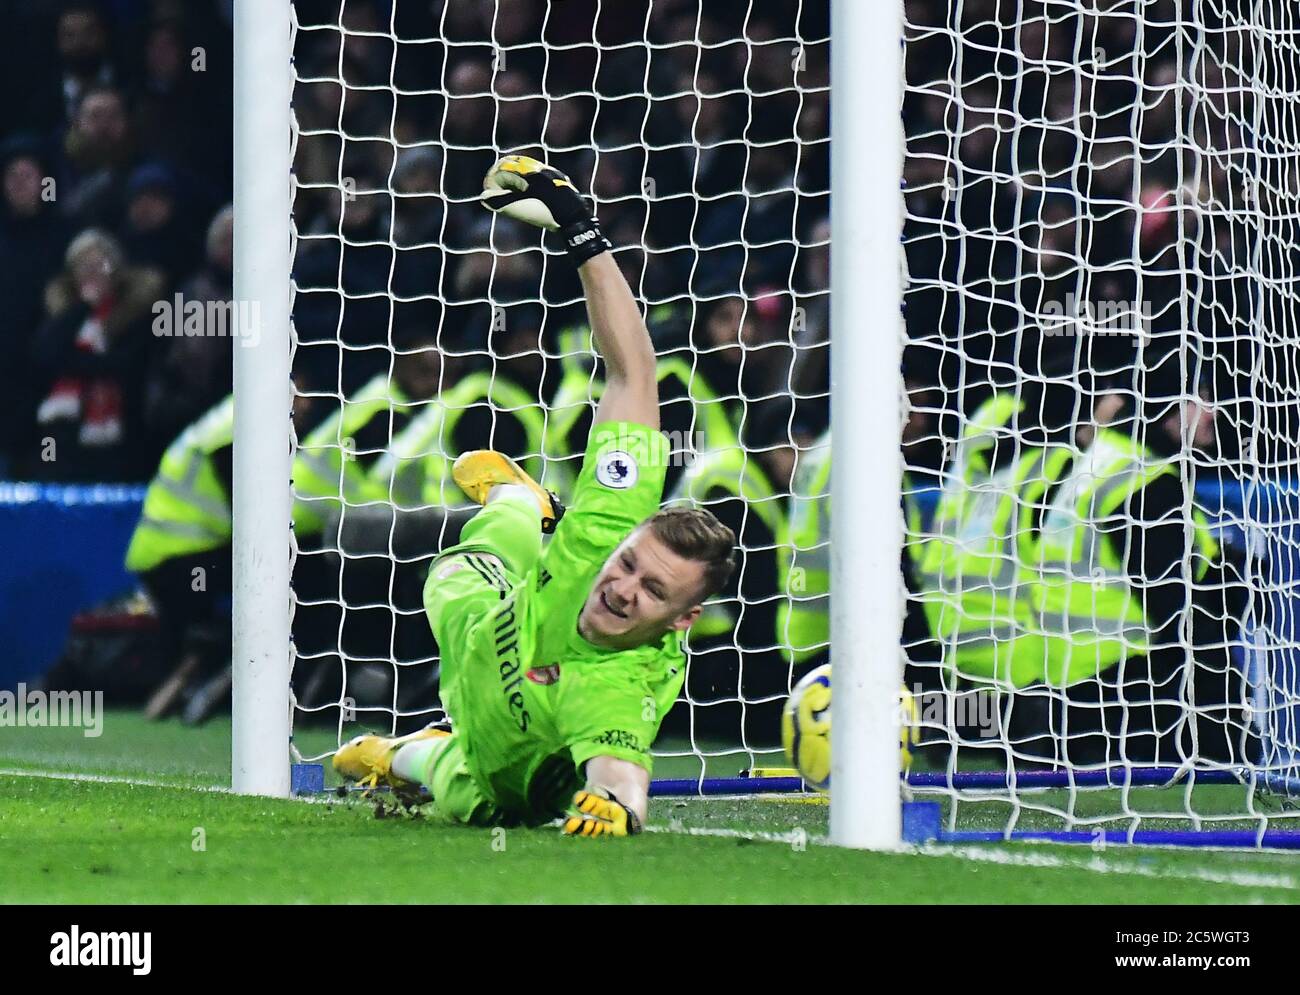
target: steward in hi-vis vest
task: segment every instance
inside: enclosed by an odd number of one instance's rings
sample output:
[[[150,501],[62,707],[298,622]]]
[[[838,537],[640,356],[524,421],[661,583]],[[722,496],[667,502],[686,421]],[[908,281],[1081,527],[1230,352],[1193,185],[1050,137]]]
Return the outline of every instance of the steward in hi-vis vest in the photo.
[[[1251,750],[1242,697],[1242,676],[1229,651],[1247,607],[1226,580],[1231,565],[1201,510],[1189,503],[1191,453],[1183,445],[1184,421],[1194,449],[1215,445],[1212,411],[1199,401],[1136,412],[1131,397],[1104,395],[1097,408],[1114,401],[1114,413],[1094,415],[1094,425],[1085,426],[1071,467],[1045,499],[1035,557],[1034,611],[1046,639],[1050,683],[1063,687],[1068,733],[1062,742],[1060,716],[1050,717],[1058,741],[1051,745],[1053,759],[1066,755],[1071,762],[1113,762],[1120,758],[1172,764],[1191,752],[1223,761],[1242,761]]]
[[[1026,446],[1012,424],[1025,405],[1011,394],[998,393],[973,413],[947,473],[918,569],[921,595],[935,640],[942,646],[944,662],[961,678],[1019,686],[1043,681],[1049,673],[1047,640],[1034,615],[1033,533],[1026,516],[1069,462],[1070,450],[1060,447]]]
[[[394,439],[389,450],[377,460],[371,472],[372,483],[399,508],[470,506],[451,478],[451,465],[462,450],[486,446],[511,455],[530,473],[539,473],[546,416],[537,398],[513,382],[489,371],[478,371],[458,379],[432,401]]]
[[[1177,482],[1177,464],[1157,456],[1150,448],[1120,432],[1104,427],[1098,429],[1090,446],[1076,456],[1068,477],[1062,480],[1046,506],[1037,553],[1037,575],[1033,590],[1034,608],[1051,643],[1047,683],[1066,686],[1101,673],[1128,656],[1146,654],[1162,621],[1149,617],[1140,586],[1135,589],[1118,529],[1107,523],[1121,515],[1132,500],[1161,477]],[[1199,582],[1219,556],[1219,546],[1200,511],[1192,511],[1193,579]]]
[[[375,428],[388,435],[390,417],[402,420],[411,416],[412,407],[403,391],[386,373],[371,378],[353,397],[343,400],[339,406],[299,442],[293,468],[295,531],[300,542],[320,535],[330,515],[340,513],[344,506],[357,506],[385,500],[386,496],[372,481],[367,468],[386,451],[388,438],[360,439],[362,433],[373,435]]]
[[[131,538],[125,558],[126,569],[137,574],[157,610],[165,674],[146,705],[146,716],[160,719],[181,704],[183,693],[200,689],[215,675],[228,674],[230,654],[231,540],[231,494],[234,397],[227,397],[183,431],[165,452],[144,499],[141,518]],[[187,719],[199,722],[211,712],[205,705]]]
[[[230,395],[188,427],[165,451],[158,469],[147,490],[141,518],[128,547],[125,564],[130,572],[145,573],[167,560],[230,546],[231,536],[231,449],[233,440],[234,400]]]
[[[126,552],[125,567],[138,575],[157,611],[167,676],[157,687],[145,707],[147,717],[161,718],[183,704],[182,721],[201,723],[228,701],[231,622],[232,459],[235,403],[233,395],[225,398],[183,431],[167,449],[146,492],[141,515]],[[311,404],[301,393],[294,401],[294,423],[302,422]]]
[[[335,537],[344,510],[373,508],[388,501],[388,492],[377,484],[372,469],[388,452],[393,441],[438,395],[443,383],[456,376],[451,359],[443,360],[436,330],[420,327],[393,331],[394,354],[390,373],[377,374],[351,397],[325,397],[336,402],[331,411],[299,440],[294,465],[294,524],[299,546],[311,547]]]

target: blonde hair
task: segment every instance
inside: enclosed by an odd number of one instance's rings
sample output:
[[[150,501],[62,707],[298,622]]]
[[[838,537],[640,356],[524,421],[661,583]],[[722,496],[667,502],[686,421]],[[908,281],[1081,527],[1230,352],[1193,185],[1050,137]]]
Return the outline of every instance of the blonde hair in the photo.
[[[74,269],[78,261],[88,253],[97,250],[103,254],[113,269],[119,269],[123,261],[123,254],[119,243],[113,236],[100,229],[90,228],[77,235],[70,243],[65,253],[65,266],[70,270]]]
[[[683,507],[673,507],[660,510],[647,521],[650,531],[673,552],[682,557],[700,562],[705,565],[704,589],[700,595],[702,601],[726,587],[735,567],[736,535],[709,510]]]

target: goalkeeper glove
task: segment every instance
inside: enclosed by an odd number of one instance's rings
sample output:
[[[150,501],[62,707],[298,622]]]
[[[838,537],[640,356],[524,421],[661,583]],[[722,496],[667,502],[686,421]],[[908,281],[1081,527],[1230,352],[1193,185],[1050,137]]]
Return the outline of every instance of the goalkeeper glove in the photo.
[[[612,245],[600,230],[598,221],[584,199],[566,175],[550,166],[528,156],[509,155],[500,159],[485,176],[480,201],[488,209],[549,231],[558,231],[571,258],[577,266],[605,251],[612,249]]]
[[[642,831],[640,820],[630,808],[626,807],[611,794],[595,790],[581,790],[574,795],[574,805],[581,814],[568,817],[563,826],[563,834],[567,835],[588,837],[636,835]]]

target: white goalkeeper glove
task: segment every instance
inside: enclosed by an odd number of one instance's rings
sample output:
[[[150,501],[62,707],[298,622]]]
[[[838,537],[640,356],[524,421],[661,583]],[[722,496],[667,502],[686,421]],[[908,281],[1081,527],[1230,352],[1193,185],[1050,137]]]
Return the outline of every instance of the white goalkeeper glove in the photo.
[[[565,174],[541,161],[523,155],[509,155],[500,159],[485,176],[480,201],[487,208],[528,224],[559,233],[571,258],[577,266],[602,252],[612,249],[612,245],[600,230],[599,223],[583,197]]]

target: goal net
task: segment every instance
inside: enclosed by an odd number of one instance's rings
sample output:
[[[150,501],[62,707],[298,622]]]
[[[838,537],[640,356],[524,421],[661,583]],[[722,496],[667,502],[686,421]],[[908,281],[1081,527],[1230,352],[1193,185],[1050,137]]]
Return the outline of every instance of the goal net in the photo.
[[[906,5],[906,322],[915,364],[905,370],[911,404],[904,453],[911,486],[913,603],[926,618],[908,651],[913,674],[936,705],[923,735],[945,747],[947,772],[919,779],[946,800],[949,828],[976,821],[1001,833],[1060,825],[1093,837],[1162,839],[1160,829],[1239,830],[1223,839],[1249,843],[1294,824],[1283,800],[1297,788],[1298,705],[1295,578],[1297,419],[1295,244],[1298,86],[1295,12],[1287,4],[1215,2],[946,3],[909,0]],[[1140,785],[1177,785],[1164,792],[1132,791]]]
[[[941,802],[947,831],[1129,833],[1151,828],[1243,830],[1242,843],[1288,825],[1287,793],[1296,787],[1300,699],[1292,567],[1300,388],[1293,357],[1298,79],[1295,18],[1284,3],[906,0],[903,189],[906,336],[898,424],[861,429],[900,433],[904,471],[905,683],[915,703],[910,791]],[[573,268],[539,233],[486,213],[476,202],[483,174],[500,154],[523,151],[556,165],[592,194],[658,352],[664,429],[675,452],[664,499],[709,506],[741,541],[737,576],[690,633],[687,685],[660,736],[656,776],[699,791],[712,780],[781,766],[778,715],[795,680],[830,657],[830,8],[825,0],[395,3],[378,0],[295,0],[293,49],[294,715],[301,759],[321,759],[302,731],[325,729],[340,742],[364,729],[404,732],[439,718],[438,657],[420,600],[428,564],[473,512],[448,477],[458,452],[490,446],[508,452],[562,495],[574,479],[602,382]]]
[[[483,175],[499,155],[519,151],[547,160],[591,192],[618,261],[645,313],[659,362],[662,428],[673,447],[664,500],[706,505],[734,529],[742,544],[736,578],[690,633],[688,680],[658,744],[657,776],[689,779],[750,769],[779,752],[779,717],[793,673],[777,635],[790,481],[799,447],[810,448],[827,427],[829,14],[826,3],[741,2],[393,4],[295,2],[293,226],[295,424],[294,703],[296,728],[332,727],[341,741],[364,729],[409,730],[439,717],[437,651],[422,609],[421,591],[432,555],[453,542],[471,511],[447,473],[458,452],[489,446],[507,452],[562,496],[575,477],[603,382],[573,266],[534,230],[489,214],[477,202]]]

